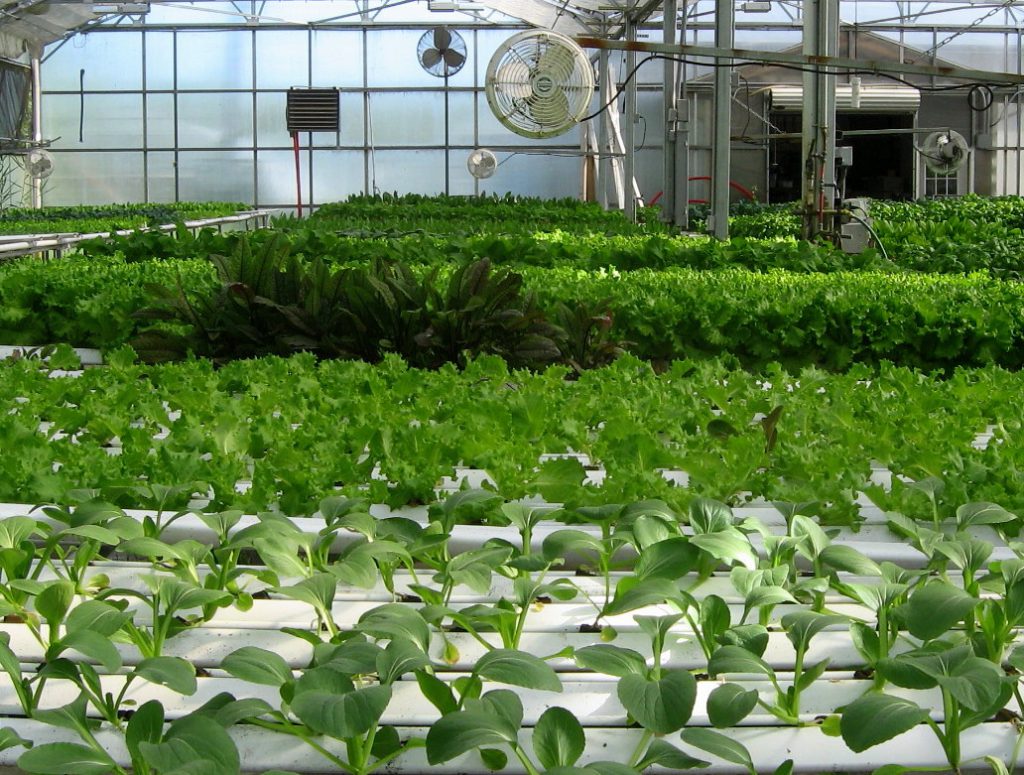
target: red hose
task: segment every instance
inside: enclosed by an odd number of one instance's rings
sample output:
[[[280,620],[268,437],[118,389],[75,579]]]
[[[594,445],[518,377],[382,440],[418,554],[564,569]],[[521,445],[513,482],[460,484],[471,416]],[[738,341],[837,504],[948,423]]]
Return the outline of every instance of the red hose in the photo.
[[[298,132],[293,132],[292,135],[295,160],[296,185],[297,195],[297,208],[298,218],[302,217],[301,175],[299,135]]]

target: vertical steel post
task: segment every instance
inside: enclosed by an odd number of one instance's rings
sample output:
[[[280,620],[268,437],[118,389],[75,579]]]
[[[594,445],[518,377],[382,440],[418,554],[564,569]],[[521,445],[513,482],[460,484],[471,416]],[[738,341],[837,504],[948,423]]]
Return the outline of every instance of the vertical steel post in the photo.
[[[31,104],[32,139],[33,143],[41,143],[43,138],[42,133],[42,110],[41,105],[42,97],[41,74],[41,50],[37,47],[33,47],[30,57],[31,73]],[[31,176],[31,193],[32,207],[38,209],[42,207],[42,180],[35,176]]]
[[[623,135],[624,151],[623,175],[624,181],[624,199],[623,206],[625,217],[634,222],[636,218],[636,200],[634,188],[635,170],[635,133],[637,109],[637,77],[633,74],[636,67],[636,52],[627,49],[625,59],[625,72],[622,77],[630,79],[625,88],[625,108],[623,118],[626,124]],[[630,42],[636,41],[636,25],[632,16],[628,14],[625,26],[625,39]]]
[[[676,105],[677,115],[675,187],[674,222],[680,229],[685,230],[689,228],[689,106],[687,91],[687,65],[680,63],[679,68],[680,75]],[[679,38],[681,43],[686,44],[688,7],[687,0],[682,0],[681,9]]]
[[[607,116],[602,113],[598,118],[598,133],[597,142],[598,148],[597,171],[597,189],[598,199],[602,207],[607,209],[609,205],[608,188],[611,172],[607,154],[609,146],[608,137]],[[599,55],[599,107],[603,109],[610,98],[611,90],[609,80],[609,55],[607,50],[600,50]]]
[[[673,223],[675,210],[676,142],[677,122],[676,99],[676,62],[666,59],[663,64],[663,105],[664,127],[663,154],[663,182],[661,202],[661,219]],[[677,5],[675,0],[663,0],[663,42],[668,45],[673,45],[677,42],[675,37]]]
[[[809,240],[824,230],[831,231],[831,219],[826,217],[824,210],[830,209],[835,193],[835,139],[836,135],[835,74],[822,67],[812,71],[804,71],[803,78],[802,157],[804,167],[802,179],[803,235]],[[838,0],[804,0],[802,8],[803,16],[803,53],[808,56],[836,56],[838,51]]]
[[[716,239],[727,240],[728,236],[731,124],[732,77],[733,68],[726,60],[719,60],[716,64],[714,83],[714,125],[713,166],[711,186],[713,233]],[[716,0],[715,33],[715,46],[719,48],[732,48],[734,43],[734,13],[733,0]]]

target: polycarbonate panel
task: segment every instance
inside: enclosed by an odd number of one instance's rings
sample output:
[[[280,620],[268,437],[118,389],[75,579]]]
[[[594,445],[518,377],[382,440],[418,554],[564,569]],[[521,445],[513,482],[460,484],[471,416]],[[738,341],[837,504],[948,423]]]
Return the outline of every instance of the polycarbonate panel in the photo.
[[[157,93],[147,95],[146,100],[147,113],[146,118],[146,132],[148,148],[173,148],[175,143],[174,98],[172,94]]]
[[[236,201],[250,204],[254,202],[253,155],[251,151],[212,151],[208,152],[180,152],[178,161],[179,197],[182,201]]]
[[[287,130],[285,113],[287,101],[286,93],[282,92],[257,94],[257,138],[256,143],[260,148],[287,147],[291,145],[291,139]]]
[[[311,37],[312,70],[312,86],[363,87],[363,36],[362,31],[314,30]]]
[[[374,93],[370,94],[370,116],[372,128],[372,144],[376,146],[401,145],[417,146],[445,144],[445,114],[444,91],[432,92],[396,92]],[[449,102],[449,127],[458,122],[472,122],[472,116],[463,116],[453,109]]]
[[[481,192],[501,194],[508,193],[544,197],[579,197],[581,185],[581,159],[577,156],[573,157],[533,154],[521,154],[511,158],[500,166],[493,177],[481,182]]]
[[[180,93],[178,97],[178,123],[180,148],[224,148],[253,146],[253,98],[251,93]]]
[[[352,195],[364,192],[364,156],[362,152],[354,151],[320,150],[314,152],[312,191],[313,201],[318,204],[342,200]]]
[[[142,94],[86,94],[82,100],[79,95],[44,94],[42,103],[43,121],[43,133],[45,137],[57,138],[52,147],[71,150],[80,149],[119,149],[142,148]]]
[[[444,85],[444,78],[436,77],[423,70],[418,58],[418,44],[422,36],[432,32],[420,30],[381,29],[368,32],[367,73],[370,87],[423,86],[439,88]],[[466,45],[468,60],[458,72],[447,79],[450,86],[473,86],[471,60],[473,56],[472,45],[472,32],[450,27],[450,32],[460,34]]]
[[[936,55],[946,61],[963,67],[1000,72],[1016,72],[1018,68],[1014,63],[1007,61],[1006,53],[1001,45],[994,45],[997,41],[1002,42],[1003,36],[995,36],[991,33],[966,33],[960,35],[937,50]],[[940,35],[940,40],[947,35]]]
[[[182,3],[171,2],[167,3],[153,3],[144,18],[146,24],[184,25],[191,24],[215,25],[220,24],[237,24],[245,19],[244,14],[238,9],[245,3],[219,2]]]
[[[296,201],[296,182],[294,153],[287,151],[260,151],[257,155],[257,206],[265,206],[269,204],[285,204],[294,205]],[[302,183],[302,198],[304,206],[310,203],[309,159],[308,151],[301,151],[300,156],[300,164]]]
[[[374,176],[376,187],[380,192],[415,193],[430,195],[442,192],[444,188],[444,153],[440,151],[377,151],[375,155],[375,172]]]
[[[137,202],[144,201],[143,168],[143,155],[139,152],[54,153],[54,173],[44,182],[43,199],[45,205],[95,204]]]
[[[469,172],[466,161],[471,151],[460,149],[451,151],[449,163],[449,187],[448,194],[453,195],[472,195],[477,193],[475,186],[476,180]],[[481,180],[480,184],[485,184],[487,180]]]
[[[308,35],[304,30],[286,31],[274,31],[269,30],[259,32],[256,36],[256,84],[259,89],[276,88],[287,88],[295,86],[307,86],[309,82],[309,56]]]
[[[253,83],[252,62],[252,32],[248,31],[190,31],[177,33],[178,89],[239,89],[252,88]]]
[[[174,154],[170,152],[148,152],[147,157],[147,171],[149,190],[149,201],[156,202],[175,202],[175,180],[176,170]]]
[[[169,32],[153,32],[145,31],[146,89],[153,90],[170,90],[174,88],[174,34]]]
[[[79,91],[81,78],[86,90],[132,90],[142,88],[141,35],[129,33],[110,33],[98,35],[75,35],[46,59],[43,81],[43,88],[48,91]]]

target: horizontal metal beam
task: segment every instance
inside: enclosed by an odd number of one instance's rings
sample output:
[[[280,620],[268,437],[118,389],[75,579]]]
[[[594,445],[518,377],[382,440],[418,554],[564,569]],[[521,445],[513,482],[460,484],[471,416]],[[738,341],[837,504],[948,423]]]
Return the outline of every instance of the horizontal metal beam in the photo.
[[[1009,84],[1024,84],[1024,75],[971,69],[952,66],[936,66],[911,64],[888,61],[851,59],[843,57],[820,56],[695,45],[672,45],[661,43],[638,41],[633,42],[589,37],[577,37],[575,41],[585,48],[625,50],[681,57],[698,57],[739,62],[758,62],[768,64],[792,65],[816,70],[855,71],[864,74],[899,74],[943,77],[960,80]]]

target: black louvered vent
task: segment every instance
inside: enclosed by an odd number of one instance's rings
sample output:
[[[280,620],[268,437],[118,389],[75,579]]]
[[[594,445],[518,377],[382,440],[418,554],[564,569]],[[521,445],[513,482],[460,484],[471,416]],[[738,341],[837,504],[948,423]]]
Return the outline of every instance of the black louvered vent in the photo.
[[[307,132],[338,132],[340,123],[340,108],[339,91],[335,88],[290,88],[287,95],[286,120],[288,133]]]

